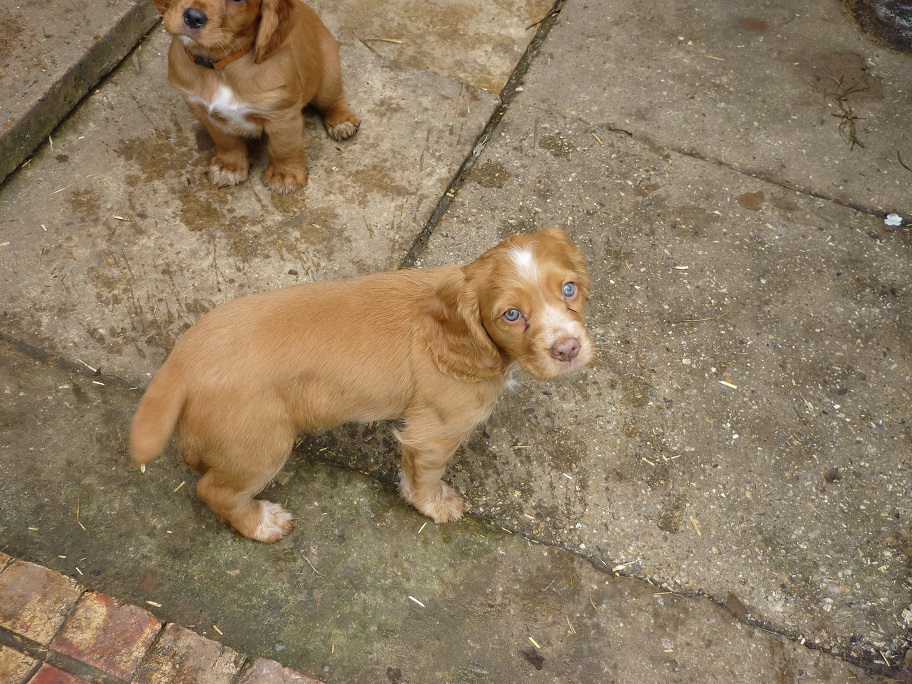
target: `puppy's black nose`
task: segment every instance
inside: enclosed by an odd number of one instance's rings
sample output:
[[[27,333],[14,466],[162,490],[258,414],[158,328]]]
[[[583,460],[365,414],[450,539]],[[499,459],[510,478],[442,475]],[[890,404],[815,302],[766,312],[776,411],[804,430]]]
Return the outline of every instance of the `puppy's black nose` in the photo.
[[[183,20],[185,24],[192,29],[199,29],[207,23],[208,19],[207,15],[203,11],[193,7],[190,7],[183,12]]]
[[[576,358],[579,352],[580,345],[578,339],[574,338],[566,338],[555,343],[551,348],[550,352],[552,357],[563,362],[569,362]]]

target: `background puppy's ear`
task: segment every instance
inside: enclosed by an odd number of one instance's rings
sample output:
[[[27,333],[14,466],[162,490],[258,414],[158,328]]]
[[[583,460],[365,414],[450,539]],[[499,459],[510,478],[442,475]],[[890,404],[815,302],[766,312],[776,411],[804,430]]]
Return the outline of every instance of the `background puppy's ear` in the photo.
[[[254,58],[257,64],[262,63],[283,44],[291,30],[294,5],[298,0],[263,0],[260,11],[260,21],[255,40]],[[155,0],[156,3],[162,0]]]
[[[477,381],[500,373],[503,369],[503,361],[500,353],[486,332],[481,322],[477,296],[461,268],[438,287],[429,310],[427,337],[435,363],[442,372],[464,380]]]

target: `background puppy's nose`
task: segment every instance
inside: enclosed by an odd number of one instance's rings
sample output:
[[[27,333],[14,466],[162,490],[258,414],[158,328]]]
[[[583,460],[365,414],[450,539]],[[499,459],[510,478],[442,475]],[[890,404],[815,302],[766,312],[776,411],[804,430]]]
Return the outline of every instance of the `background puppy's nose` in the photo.
[[[186,9],[183,15],[183,21],[189,28],[194,29],[200,28],[206,24],[208,20],[207,16],[203,11],[193,7]]]
[[[576,358],[579,352],[580,345],[578,339],[574,338],[566,338],[555,343],[551,348],[550,352],[552,357],[563,362],[568,362]]]

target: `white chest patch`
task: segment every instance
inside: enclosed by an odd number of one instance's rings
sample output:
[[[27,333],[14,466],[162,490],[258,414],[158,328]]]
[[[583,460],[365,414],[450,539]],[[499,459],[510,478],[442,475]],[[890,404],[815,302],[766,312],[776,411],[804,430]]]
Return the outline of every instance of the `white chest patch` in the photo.
[[[186,93],[187,97],[193,101],[205,107],[211,121],[219,127],[235,135],[256,136],[262,132],[262,127],[250,118],[258,113],[255,109],[238,98],[236,92],[226,85],[220,85],[212,99],[208,101],[194,93]]]

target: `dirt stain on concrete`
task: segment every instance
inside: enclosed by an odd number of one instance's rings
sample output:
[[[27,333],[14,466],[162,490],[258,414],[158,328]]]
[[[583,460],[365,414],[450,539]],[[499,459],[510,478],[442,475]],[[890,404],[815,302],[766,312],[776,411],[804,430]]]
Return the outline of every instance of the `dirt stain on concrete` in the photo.
[[[198,153],[187,145],[173,139],[171,131],[159,130],[153,131],[151,136],[124,140],[115,151],[121,158],[138,166],[145,182],[158,181],[173,178],[191,165]],[[134,188],[139,180],[134,178],[131,183]]]
[[[560,158],[569,158],[577,149],[575,145],[569,140],[558,133],[555,133],[541,137],[538,142],[538,147],[550,153],[552,156]]]
[[[21,47],[21,38],[26,28],[18,18],[4,12],[0,14],[0,59],[5,59],[11,55]]]
[[[735,199],[740,206],[751,211],[759,211],[766,199],[765,193],[761,190],[756,192],[748,192],[738,195]]]
[[[761,32],[765,32],[768,27],[768,23],[762,19],[754,17],[742,17],[739,23],[742,28],[750,31]]]
[[[651,387],[644,379],[628,374],[621,375],[620,381],[624,404],[632,408],[637,409],[645,407],[648,404]]]
[[[389,165],[384,163],[376,163],[353,172],[350,177],[351,188],[356,188],[358,193],[368,197],[373,193],[378,193],[400,197],[406,197],[413,194],[411,190],[395,182],[389,173]]]
[[[511,175],[508,171],[505,165],[499,162],[490,160],[485,162],[475,169],[472,175],[472,180],[484,187],[491,188],[502,188],[511,180]]]
[[[856,52],[828,52],[816,56],[812,62],[812,66],[816,85],[828,98],[841,94],[857,99],[883,99],[883,78],[871,72],[864,57]]]
[[[662,530],[671,533],[677,533],[683,520],[684,512],[687,502],[686,497],[679,495],[667,496],[664,502],[661,510],[657,519],[657,526]]]
[[[68,194],[67,201],[71,207],[75,215],[87,222],[97,222],[100,215],[100,207],[101,201],[97,193],[93,189],[74,191]]]
[[[179,194],[180,205],[179,214],[180,220],[189,231],[198,232],[225,227],[229,224],[228,216],[219,206],[225,206],[224,201],[217,206],[209,192],[201,192],[191,187],[184,187]],[[243,223],[237,216],[231,223]],[[235,228],[242,228],[242,225],[236,225]]]

